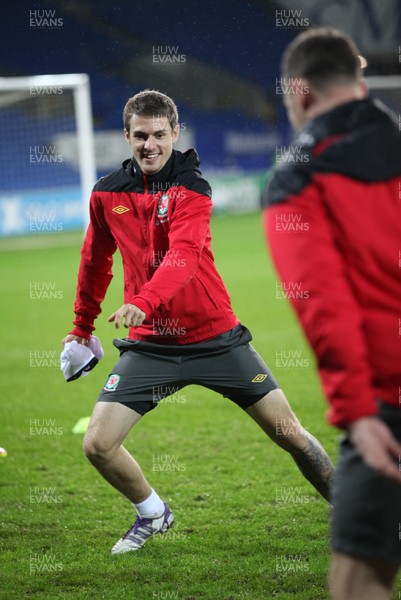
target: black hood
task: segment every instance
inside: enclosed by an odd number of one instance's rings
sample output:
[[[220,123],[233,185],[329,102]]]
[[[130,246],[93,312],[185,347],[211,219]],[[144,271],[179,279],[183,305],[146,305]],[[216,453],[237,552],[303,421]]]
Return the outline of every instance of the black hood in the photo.
[[[124,161],[121,168],[100,179],[94,187],[94,191],[123,191],[139,193],[144,193],[146,187],[146,193],[156,194],[162,190],[166,190],[178,186],[182,186],[189,190],[211,197],[211,190],[209,184],[203,179],[200,167],[200,161],[197,153],[195,149],[190,149],[184,152],[173,150],[171,155],[162,169],[158,173],[144,177],[144,176],[137,162],[133,157]]]
[[[312,120],[294,138],[291,147],[297,149],[298,155],[288,155],[283,163],[274,170],[273,175],[262,198],[263,205],[282,201],[286,196],[299,193],[310,181],[316,173],[338,173],[365,182],[374,182],[388,179],[401,175],[401,138],[396,117],[388,108],[379,101],[368,98],[343,104],[328,112]]]
[[[344,104],[310,122],[295,140],[294,145],[306,137],[311,137],[312,147],[331,136],[342,136],[315,158],[314,162],[318,170],[324,172],[337,172],[366,182],[392,178],[401,174],[401,139],[395,115],[378,100],[359,100]]]

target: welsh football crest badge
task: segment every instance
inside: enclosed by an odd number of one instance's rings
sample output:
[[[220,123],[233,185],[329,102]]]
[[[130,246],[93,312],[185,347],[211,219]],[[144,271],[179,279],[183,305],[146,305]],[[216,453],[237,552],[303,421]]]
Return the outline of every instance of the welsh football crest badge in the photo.
[[[168,209],[168,202],[169,198],[167,193],[166,193],[159,197],[157,208],[157,216],[160,223],[162,223],[168,220],[168,215],[167,217]]]
[[[104,390],[109,391],[115,391],[120,381],[120,375],[116,374],[112,374],[109,378],[104,387]]]

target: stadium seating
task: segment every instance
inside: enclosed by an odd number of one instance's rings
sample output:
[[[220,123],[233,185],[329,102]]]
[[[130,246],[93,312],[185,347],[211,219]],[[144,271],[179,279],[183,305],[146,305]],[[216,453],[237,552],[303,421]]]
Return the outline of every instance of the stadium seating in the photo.
[[[290,36],[274,27],[274,11],[266,9],[257,1],[244,3],[240,0],[234,0],[229,5],[220,3],[204,3],[195,15],[191,4],[172,0],[167,4],[159,3],[156,13],[153,3],[142,3],[139,7],[126,0],[119,1],[118,5],[87,0],[83,2],[67,3],[57,0],[50,3],[36,2],[34,6],[26,0],[22,0],[19,11],[10,11],[8,25],[14,33],[11,41],[4,36],[0,41],[0,76],[12,76],[54,73],[83,72],[90,74],[95,129],[110,129],[121,128],[121,110],[126,99],[144,87],[143,82],[135,79],[135,70],[128,73],[126,66],[143,52],[151,53],[154,46],[174,46],[190,60],[235,78],[250,89],[250,99],[256,87],[270,108],[278,103],[275,94],[275,81],[278,76],[279,57]],[[233,132],[285,136],[286,127],[284,118],[282,127],[271,123],[257,110],[251,115],[249,107],[232,105],[217,98],[214,105],[202,109],[191,96],[191,89],[182,77],[178,83],[180,94],[177,100],[181,121],[189,123],[196,132],[196,145],[206,167],[216,169],[266,169],[272,160],[268,151],[229,152],[226,140]],[[62,17],[63,25],[57,29],[29,29],[29,39],[34,41],[31,52],[27,52],[24,40],[28,28],[31,11],[43,11],[54,10],[57,17]],[[60,167],[60,179],[64,184],[73,176],[66,164]],[[32,130],[32,145],[49,144]],[[15,174],[23,187],[24,177],[20,172]],[[242,42],[247,39],[257,40],[252,46]],[[12,149],[19,142],[10,140]],[[152,80],[146,82],[146,87],[152,87]],[[244,14],[242,20],[234,15]]]

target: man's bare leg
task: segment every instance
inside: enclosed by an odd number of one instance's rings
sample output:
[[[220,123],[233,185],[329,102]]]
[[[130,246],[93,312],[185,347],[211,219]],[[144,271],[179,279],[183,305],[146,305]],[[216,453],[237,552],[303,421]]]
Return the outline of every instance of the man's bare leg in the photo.
[[[148,540],[158,533],[163,533],[174,525],[174,516],[170,509],[150,486],[146,480],[139,465],[121,444],[131,429],[140,419],[142,415],[118,402],[97,402],[94,409],[87,432],[84,439],[84,451],[90,461],[110,484],[130,500],[135,506],[138,516],[134,524],[116,543],[111,550],[112,554],[120,554],[141,549]]]
[[[96,402],[83,445],[84,451],[89,460],[109,483],[135,504],[142,502],[151,494],[152,489],[146,480],[139,465],[122,445],[122,443],[129,432],[141,417],[139,413],[117,402]]]
[[[293,412],[281,389],[275,389],[245,411],[259,424],[259,425],[272,440],[291,455],[300,470],[304,476],[328,502],[334,472],[334,468],[327,454],[317,439],[304,429]]]
[[[393,584],[399,566],[394,563],[390,563],[385,561],[369,560],[350,556],[345,554],[334,552],[332,555],[332,561],[330,575],[330,585],[331,599],[336,600],[391,600]]]

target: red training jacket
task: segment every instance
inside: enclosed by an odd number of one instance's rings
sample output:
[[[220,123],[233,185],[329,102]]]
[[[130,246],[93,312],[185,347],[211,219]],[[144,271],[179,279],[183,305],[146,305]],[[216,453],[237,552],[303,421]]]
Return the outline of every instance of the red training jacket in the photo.
[[[346,103],[310,122],[297,138],[273,175],[265,195],[265,227],[274,262],[282,281],[282,294],[290,299],[317,358],[321,379],[330,404],[329,419],[332,424],[342,427],[361,417],[377,414],[377,399],[400,408],[401,393],[401,138],[395,117],[380,103],[367,99]]]
[[[112,277],[113,254],[118,248],[122,256],[124,268],[124,303],[134,304],[146,313],[146,319],[141,326],[129,329],[129,339],[142,340],[164,344],[185,344],[199,342],[219,335],[236,326],[239,322],[232,310],[228,293],[215,267],[211,246],[210,217],[212,207],[210,186],[202,177],[196,151],[192,149],[182,153],[175,150],[161,171],[153,176],[144,176],[134,158],[125,161],[120,169],[99,180],[93,190],[90,201],[90,223],[82,249],[74,311],[75,315],[73,334],[88,338],[94,329],[94,321],[101,311],[100,307]]]

